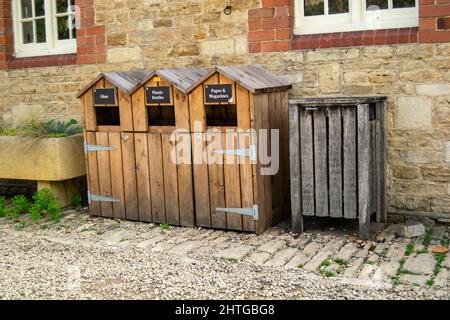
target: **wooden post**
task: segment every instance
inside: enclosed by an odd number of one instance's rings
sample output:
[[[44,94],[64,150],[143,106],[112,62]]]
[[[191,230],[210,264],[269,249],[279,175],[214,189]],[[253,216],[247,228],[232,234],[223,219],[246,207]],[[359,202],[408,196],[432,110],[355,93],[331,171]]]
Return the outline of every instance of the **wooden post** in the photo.
[[[371,200],[370,199],[371,195],[369,179],[370,153],[369,115],[369,104],[359,104],[357,108],[358,136],[357,142],[358,158],[358,191],[359,199],[358,203],[359,219],[359,225],[360,237],[363,239],[369,239],[370,209]]]
[[[295,105],[289,105],[289,130],[290,152],[290,162],[291,202],[292,224],[293,231],[297,233],[303,233],[303,219],[301,209],[301,198],[300,175],[300,147],[299,134],[300,130],[299,125],[299,106]]]
[[[377,203],[377,221],[385,223],[387,222],[387,210],[386,179],[386,135],[386,102],[384,101],[377,104],[376,112],[377,120],[377,131],[376,136],[377,142],[376,142],[378,166],[377,189],[378,198]]]

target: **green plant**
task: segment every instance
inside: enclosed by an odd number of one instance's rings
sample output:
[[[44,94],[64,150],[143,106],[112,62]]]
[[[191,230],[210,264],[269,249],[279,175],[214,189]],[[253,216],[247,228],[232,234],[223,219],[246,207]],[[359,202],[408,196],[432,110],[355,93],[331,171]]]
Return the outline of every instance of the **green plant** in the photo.
[[[388,249],[386,248],[384,248],[380,254],[382,257],[386,257],[388,252]]]
[[[71,199],[71,203],[72,207],[76,208],[77,209],[81,208],[82,204],[82,197],[80,193],[79,192],[75,192],[74,194],[73,192]]]
[[[348,261],[344,259],[339,258],[335,258],[337,259],[333,259],[335,260],[333,261],[341,266],[346,267],[348,266]]]
[[[21,195],[18,195],[14,196],[11,202],[11,206],[8,208],[7,212],[7,216],[8,216],[14,220],[16,220],[16,221],[20,219],[21,215],[27,213],[30,207],[30,204],[25,196]]]
[[[419,249],[421,250],[416,250],[416,254],[418,255],[428,253],[428,250],[424,249]]]
[[[407,261],[403,258],[399,260],[400,266],[400,268],[403,267],[403,266],[406,262]]]
[[[436,263],[434,270],[434,275],[436,275],[441,271],[442,265],[442,264],[446,258],[446,254],[444,253],[435,253],[434,255]]]
[[[394,275],[396,276],[392,276],[391,278],[393,285],[397,285],[401,284],[400,276],[398,275]]]
[[[377,261],[372,260],[368,260],[364,262],[367,264],[372,265],[378,264],[377,263]]]
[[[441,245],[447,247],[449,246],[450,242],[450,240],[445,236],[444,238],[440,240]]]
[[[301,263],[297,265],[297,268],[302,269],[304,266],[305,265]]]
[[[426,285],[429,285],[427,286],[432,287],[434,284],[434,280],[432,279],[430,279],[426,281]]]
[[[406,248],[405,253],[406,256],[410,256],[414,251],[414,244],[415,243],[412,242],[408,243],[408,244]]]
[[[398,275],[415,275],[417,274],[406,269],[401,269],[398,271]]]
[[[6,198],[2,196],[0,198],[0,217],[5,217],[7,214],[7,205]]]
[[[82,127],[78,126],[78,122],[74,119],[72,119],[67,122],[59,121],[53,119],[46,122],[42,123],[42,128],[46,136],[56,138],[64,137],[74,135],[82,132]]]
[[[170,229],[170,225],[167,223],[162,223],[161,225],[160,223],[160,228],[163,230],[168,230]]]
[[[424,246],[428,246],[430,243],[432,239],[433,232],[433,228],[432,226],[428,226],[425,233],[422,238],[422,243]]]
[[[30,209],[30,216],[33,221],[40,221],[44,217],[49,217],[51,220],[56,221],[60,219],[61,215],[61,211],[59,205],[57,204],[56,197],[47,189],[43,189],[36,192],[33,196],[34,203]]]
[[[332,260],[330,259],[325,259],[327,260],[323,260],[320,265],[319,268],[327,267],[331,265],[332,264]]]
[[[325,271],[323,274],[327,277],[332,277],[336,275],[334,272],[330,271]]]

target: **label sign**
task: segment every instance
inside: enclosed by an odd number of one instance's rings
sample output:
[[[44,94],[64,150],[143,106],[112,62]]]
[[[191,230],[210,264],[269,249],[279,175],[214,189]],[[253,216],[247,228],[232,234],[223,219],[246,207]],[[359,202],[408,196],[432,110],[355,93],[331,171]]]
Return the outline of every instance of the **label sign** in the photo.
[[[115,88],[110,88],[102,89],[98,88],[100,89],[94,89],[94,105],[112,105],[116,106],[117,105],[116,96],[116,92]]]
[[[208,103],[232,103],[233,101],[233,95],[232,84],[219,84],[215,85],[205,85],[205,102]]]
[[[170,104],[171,102],[170,91],[170,87],[148,87],[147,86],[146,91],[147,104]]]

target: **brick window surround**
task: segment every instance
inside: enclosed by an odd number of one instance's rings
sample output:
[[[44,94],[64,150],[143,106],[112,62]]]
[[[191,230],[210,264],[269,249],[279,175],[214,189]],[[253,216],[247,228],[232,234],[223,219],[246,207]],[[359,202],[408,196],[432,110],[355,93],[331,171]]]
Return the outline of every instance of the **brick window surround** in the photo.
[[[106,50],[105,25],[95,25],[95,21],[94,0],[76,0],[75,3],[80,9],[80,29],[77,29],[77,53],[72,54],[54,55],[25,58],[14,58],[14,48],[13,21],[12,14],[12,0],[0,0],[0,70],[52,66],[56,66],[80,64],[89,64],[102,63],[106,62]]]
[[[411,28],[360,31],[356,32],[345,32],[305,35],[294,35],[294,0],[262,0],[262,8],[249,9],[248,16],[249,20],[248,24],[249,30],[248,36],[250,53],[273,52],[306,49],[377,45],[412,43],[425,43],[450,42],[450,0],[419,0],[419,27]]]

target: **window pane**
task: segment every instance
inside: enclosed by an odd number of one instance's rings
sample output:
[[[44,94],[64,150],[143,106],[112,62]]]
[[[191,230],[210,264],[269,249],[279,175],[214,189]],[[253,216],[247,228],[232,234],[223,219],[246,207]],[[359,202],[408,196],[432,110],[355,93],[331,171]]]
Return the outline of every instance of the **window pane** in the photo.
[[[45,43],[46,41],[46,32],[45,19],[40,19],[36,20],[36,37],[37,43]]]
[[[311,16],[320,15],[324,15],[324,1],[322,0],[305,0],[304,7],[305,16]]]
[[[27,22],[22,23],[23,33],[23,43],[26,44],[30,43],[34,43],[34,37],[33,26],[33,22],[31,21]]]
[[[347,0],[330,0],[328,1],[329,9],[329,14],[335,14],[344,13],[348,13],[349,11],[349,1]]]
[[[367,9],[370,10],[384,9],[388,9],[388,0],[367,0],[366,5],[367,3]]]
[[[393,8],[404,8],[415,7],[415,0],[393,0]]]
[[[68,16],[64,16],[62,17],[58,17],[57,19],[58,39],[61,40],[70,39],[70,31],[68,25]]]
[[[66,0],[56,0],[56,3],[57,13],[63,13],[67,12],[68,6],[68,1]]]
[[[45,9],[44,0],[35,0],[35,16],[37,17],[46,15],[45,14]]]
[[[22,0],[21,2],[22,14],[22,18],[28,18],[33,16],[32,9],[32,0]]]

